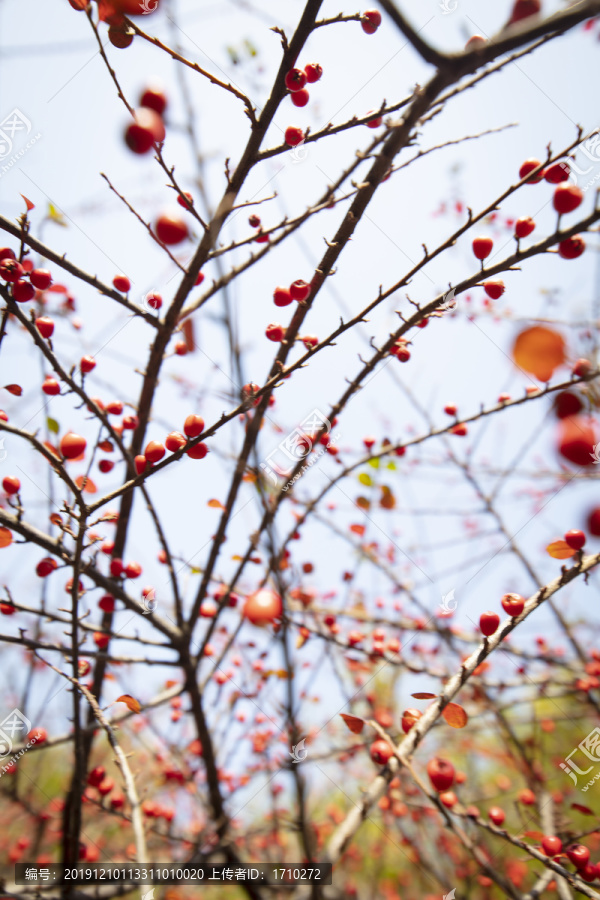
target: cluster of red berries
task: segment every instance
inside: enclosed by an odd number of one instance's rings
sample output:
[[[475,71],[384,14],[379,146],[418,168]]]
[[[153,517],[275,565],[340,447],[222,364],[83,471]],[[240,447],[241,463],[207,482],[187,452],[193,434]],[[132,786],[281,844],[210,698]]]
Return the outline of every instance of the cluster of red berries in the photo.
[[[134,120],[126,128],[124,137],[127,147],[134,153],[141,155],[147,153],[155,143],[161,144],[165,137],[165,127],[163,117],[168,102],[165,92],[159,87],[151,84],[142,91],[139,102],[140,106],[134,112]]]
[[[282,307],[289,305],[292,301],[303,302],[307,299],[310,294],[311,288],[311,284],[301,279],[297,279],[288,288],[279,286],[274,289],[273,298],[275,306]]]
[[[186,418],[183,428],[183,434],[179,432],[172,432],[167,435],[164,445],[157,441],[150,441],[146,446],[143,454],[135,457],[134,464],[138,475],[144,473],[148,467],[157,463],[165,456],[166,450],[174,453],[186,446],[189,441],[201,435],[204,430],[204,421],[200,415],[192,414]],[[187,448],[186,453],[191,459],[203,459],[209,451],[206,443],[200,442]]]
[[[570,173],[570,165],[566,162],[557,162],[544,169],[540,160],[533,158],[529,158],[520,166],[519,175],[521,180],[526,179],[526,184],[537,184],[543,180],[556,186],[553,198],[553,206],[559,217],[573,211],[579,207],[583,199],[583,192],[579,187],[568,180]],[[573,259],[579,257],[584,252],[586,245],[581,235],[576,235],[559,243],[558,248],[559,255],[566,259]],[[535,175],[529,175],[536,170],[538,170]]]
[[[506,593],[501,600],[501,605],[505,612],[513,618],[520,616],[524,609],[525,601],[521,595],[514,593]],[[500,619],[499,615],[491,611],[487,611],[480,616],[479,626],[483,635],[487,637],[493,635],[497,630],[500,623]]]
[[[323,71],[321,66],[317,62],[306,65],[304,69],[297,68],[293,68],[288,71],[285,77],[285,85],[290,94],[293,105],[297,107],[302,107],[306,106],[309,100],[309,93],[305,86],[308,83],[316,83],[322,76]],[[294,143],[290,143],[287,139],[289,128],[286,131],[286,142],[293,146],[303,141],[305,135],[301,132],[301,138]]]
[[[11,284],[11,296],[17,302],[26,302],[35,298],[36,290],[43,291],[50,287],[52,283],[51,273],[45,269],[35,269],[30,260],[18,261],[13,250],[7,247],[0,248],[0,277],[7,283]]]

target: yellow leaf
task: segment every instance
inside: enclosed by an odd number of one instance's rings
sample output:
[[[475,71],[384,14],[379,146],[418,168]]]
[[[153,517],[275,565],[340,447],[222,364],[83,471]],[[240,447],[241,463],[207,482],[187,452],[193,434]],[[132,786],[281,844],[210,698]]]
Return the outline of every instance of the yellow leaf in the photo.
[[[63,227],[67,227],[67,223],[62,213],[51,203],[49,203],[47,216],[50,220]]]
[[[132,696],[128,694],[124,694],[119,697],[115,702],[123,702],[132,712],[136,713],[140,713],[141,707],[139,701]]]
[[[371,476],[367,473],[362,473],[357,477],[360,483],[365,486],[371,486],[373,483]]]

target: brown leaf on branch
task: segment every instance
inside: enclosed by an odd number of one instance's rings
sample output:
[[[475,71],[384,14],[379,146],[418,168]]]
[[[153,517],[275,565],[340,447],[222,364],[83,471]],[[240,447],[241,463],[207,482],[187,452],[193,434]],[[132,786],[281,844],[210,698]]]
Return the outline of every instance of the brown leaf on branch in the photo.
[[[115,702],[124,702],[128,709],[135,713],[139,713],[141,709],[141,705],[137,699],[132,696],[128,694],[124,694],[119,697]]]
[[[365,723],[365,721],[361,718],[346,714],[340,714],[348,728],[353,734],[360,734],[363,730]]]
[[[466,726],[468,722],[468,716],[464,709],[460,705],[453,703],[449,703],[443,710],[442,715],[445,720],[451,727],[460,729]]]
[[[18,397],[22,396],[23,391],[21,386],[17,384],[9,384],[4,386],[4,389],[13,395]]]

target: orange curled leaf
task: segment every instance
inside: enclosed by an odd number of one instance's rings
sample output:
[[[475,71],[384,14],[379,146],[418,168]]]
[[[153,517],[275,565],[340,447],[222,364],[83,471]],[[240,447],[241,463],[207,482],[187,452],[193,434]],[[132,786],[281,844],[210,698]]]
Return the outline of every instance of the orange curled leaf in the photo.
[[[453,728],[462,728],[466,726],[468,722],[468,716],[464,709],[460,705],[453,703],[449,703],[443,710],[442,715],[446,722]]]
[[[535,376],[541,381],[545,382],[549,381],[555,370],[566,361],[565,340],[556,330],[540,325],[524,329],[516,338],[513,348],[513,358],[516,365]]]
[[[75,480],[75,484],[85,493],[93,494],[97,493],[97,487],[93,481],[90,477],[83,475],[79,475]]]
[[[139,713],[141,709],[141,705],[137,699],[132,696],[128,694],[124,694],[119,697],[115,702],[123,702],[127,706],[129,710],[135,713]]]
[[[437,695],[432,693],[424,692],[417,692],[410,695],[416,699],[435,699]]]
[[[360,524],[354,524],[350,525],[350,531],[360,536],[363,536],[365,532],[365,526]]]
[[[557,540],[550,543],[546,548],[547,551],[550,556],[555,559],[567,559],[572,557],[577,553],[563,540]]]
[[[7,528],[2,526],[0,529],[0,548],[4,548],[8,546],[12,543],[13,537],[11,531]]]
[[[3,386],[7,391],[13,395],[18,397],[22,396],[23,391],[21,386],[17,384],[10,384]]]
[[[225,508],[223,504],[219,500],[215,499],[212,499],[208,501],[208,507],[212,508],[216,508],[224,510]]]
[[[541,840],[544,838],[544,834],[542,832],[534,830],[524,832],[524,836],[531,838],[534,840]]]
[[[364,728],[365,722],[363,719],[350,715],[344,714],[340,714],[349,730],[354,734],[360,734]]]
[[[115,449],[111,441],[106,439],[99,443],[99,449],[105,452],[111,452]]]

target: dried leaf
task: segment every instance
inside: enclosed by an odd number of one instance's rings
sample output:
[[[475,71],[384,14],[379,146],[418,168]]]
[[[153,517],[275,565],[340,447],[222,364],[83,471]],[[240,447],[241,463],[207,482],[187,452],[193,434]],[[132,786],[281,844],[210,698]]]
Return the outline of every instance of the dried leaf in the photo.
[[[394,495],[388,486],[382,485],[381,490],[382,494],[380,500],[380,505],[382,508],[390,510],[395,508],[396,504],[396,500]]]
[[[21,195],[24,200],[26,204],[27,211],[29,211],[35,208],[35,204],[32,203],[25,195],[21,194]]]
[[[10,384],[3,386],[7,391],[13,395],[18,397],[22,396],[23,391],[21,386],[17,384]]]
[[[111,441],[106,439],[99,443],[99,449],[105,452],[113,452],[114,447]]]
[[[128,694],[124,694],[119,697],[115,702],[123,702],[131,711],[135,713],[139,713],[141,709],[141,705],[137,699],[132,696]]]
[[[546,550],[550,556],[555,559],[567,559],[572,557],[577,553],[563,540],[557,540],[547,545]]]
[[[571,808],[576,810],[580,812],[585,815],[594,815],[593,811],[589,807],[576,803],[572,803]]]
[[[184,320],[182,327],[182,331],[187,349],[188,353],[192,353],[196,348],[194,333],[194,326],[191,317],[189,317]]]
[[[61,526],[63,521],[61,516],[57,513],[52,513],[49,518],[51,523],[57,526]]]
[[[13,537],[11,532],[7,527],[0,526],[0,548],[4,548],[8,546],[12,543]]]
[[[437,695],[431,693],[425,692],[417,692],[410,695],[416,699],[435,699]]]
[[[557,331],[545,326],[534,326],[525,329],[517,336],[513,348],[513,359],[517,366],[532,374],[541,381],[545,382],[549,381],[555,370],[565,362],[566,356],[564,339]]]
[[[350,531],[360,536],[363,536],[365,532],[365,526],[360,524],[354,524],[350,525]]]
[[[301,633],[300,633],[297,638],[296,643],[296,649],[299,649],[304,646],[304,645],[307,641],[309,637],[309,634]]]
[[[51,433],[58,434],[60,430],[59,424],[56,420],[51,417],[47,417],[47,425],[48,429]]]
[[[216,508],[224,510],[225,508],[223,504],[219,500],[215,499],[212,499],[208,501],[208,507],[212,508]]]
[[[356,506],[360,508],[360,509],[369,510],[371,505],[370,501],[364,496],[357,497],[355,502]]]
[[[354,734],[360,734],[364,727],[365,723],[364,719],[350,715],[346,714],[340,714],[349,730]]]
[[[93,494],[97,493],[97,487],[90,477],[83,475],[79,475],[75,480],[75,484],[85,493]]]
[[[464,709],[460,705],[453,703],[449,703],[443,710],[442,715],[445,720],[451,727],[460,729],[466,726],[468,722],[468,716]]]
[[[242,480],[245,482],[249,482],[254,483],[257,481],[257,474],[251,471],[248,471],[244,473]]]
[[[524,836],[530,838],[534,840],[542,840],[544,836],[542,832],[534,830],[524,832]]]
[[[51,292],[61,293],[65,294],[68,293],[68,289],[65,285],[58,283],[53,283],[46,291]]]

